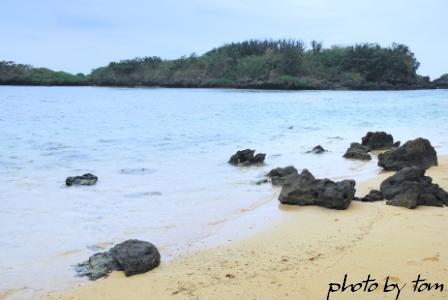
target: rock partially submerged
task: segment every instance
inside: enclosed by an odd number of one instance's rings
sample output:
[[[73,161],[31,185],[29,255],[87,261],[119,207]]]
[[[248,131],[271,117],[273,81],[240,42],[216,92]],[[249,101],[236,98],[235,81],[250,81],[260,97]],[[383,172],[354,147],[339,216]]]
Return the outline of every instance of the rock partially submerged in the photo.
[[[160,262],[160,254],[157,248],[152,244],[148,242],[137,240],[128,240],[115,246],[108,251],[94,254],[87,261],[82,263],[77,266],[77,271],[80,276],[87,276],[91,280],[95,280],[99,278],[107,276],[111,271],[124,271],[126,276],[130,276],[147,272],[159,266]]]
[[[230,164],[235,165],[239,165],[248,166],[252,165],[261,164],[264,162],[266,154],[262,153],[259,153],[255,155],[255,150],[247,149],[239,151],[238,151],[233,155],[231,157],[229,161]]]
[[[288,166],[283,168],[280,167],[273,169],[265,176],[271,179],[272,185],[276,186],[280,186],[284,184],[287,180],[289,178],[294,175],[295,175],[299,174],[296,168],[292,166]]]
[[[366,160],[371,160],[371,156],[368,152],[371,150],[368,146],[364,146],[358,143],[351,143],[350,147],[348,148],[346,152],[343,156],[345,158],[351,159]]]
[[[388,200],[387,205],[401,206],[406,207],[411,209],[415,208],[419,205],[424,205],[441,207],[444,205],[448,205],[448,193],[441,188],[436,184],[432,183],[432,178],[424,175],[425,174],[425,170],[421,168],[411,167],[407,167],[402,169],[392,176],[383,181],[380,188],[382,195]]]
[[[328,151],[321,146],[322,145],[318,145],[314,147],[313,148],[313,149],[306,152],[309,153],[317,154],[321,154]]]
[[[66,184],[67,186],[78,185],[95,185],[98,179],[98,177],[92,174],[88,173],[85,174],[81,176],[67,177],[66,180]]]
[[[417,139],[409,141],[396,149],[388,151],[378,155],[378,165],[386,170],[397,171],[407,167],[416,167],[424,169],[437,165],[437,153],[428,140],[423,138],[417,138]]]
[[[291,176],[284,184],[278,199],[282,204],[299,205],[316,205],[333,209],[346,209],[354,198],[355,190],[355,180],[345,180],[338,182],[334,182],[328,179],[315,179],[313,175],[308,170],[304,169],[301,173]]]
[[[379,131],[375,132],[367,132],[367,134],[363,137],[362,138],[362,145],[370,148],[370,150],[376,150],[387,149],[395,146],[393,136],[383,131],[379,132]]]

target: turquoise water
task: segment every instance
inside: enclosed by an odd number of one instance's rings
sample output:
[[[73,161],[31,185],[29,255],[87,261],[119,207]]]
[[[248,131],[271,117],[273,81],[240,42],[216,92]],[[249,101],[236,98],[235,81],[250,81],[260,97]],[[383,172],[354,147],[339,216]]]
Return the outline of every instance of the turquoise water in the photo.
[[[448,153],[448,90],[375,92],[325,91],[264,91],[204,89],[142,89],[75,87],[0,87],[0,229],[1,276],[0,289],[27,287],[28,294],[77,282],[71,266],[104,247],[129,238],[138,238],[149,240],[158,245],[167,259],[188,249],[200,246],[207,237],[220,235],[220,226],[243,216],[244,212],[263,205],[279,191],[268,185],[253,184],[272,168],[292,164],[299,169],[307,168],[318,177],[367,179],[377,174],[376,159],[368,163],[342,159],[342,154],[351,142],[359,141],[368,130],[382,130],[392,133],[396,139],[403,141],[421,136],[430,139],[440,155]],[[252,148],[267,154],[266,165],[252,168],[239,168],[228,165],[227,160],[237,149]],[[91,187],[64,187],[66,176],[79,175],[90,172],[99,176],[98,185]],[[319,143],[330,151],[319,156],[304,153]]]

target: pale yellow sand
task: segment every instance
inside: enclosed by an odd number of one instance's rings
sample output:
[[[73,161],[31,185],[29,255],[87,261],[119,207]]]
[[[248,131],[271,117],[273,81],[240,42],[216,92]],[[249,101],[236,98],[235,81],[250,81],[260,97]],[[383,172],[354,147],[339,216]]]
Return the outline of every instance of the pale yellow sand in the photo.
[[[249,238],[172,261],[146,274],[126,278],[120,273],[114,273],[108,278],[58,294],[47,295],[49,299],[238,299],[326,299],[330,282],[341,282],[345,273],[349,274],[349,283],[355,283],[366,279],[369,273],[380,285],[374,293],[355,292],[333,293],[329,299],[395,299],[396,291],[386,293],[382,292],[385,277],[390,276],[391,280],[402,285],[407,283],[398,299],[448,299],[448,208],[420,207],[415,210],[388,206],[384,202],[368,203],[353,202],[347,211],[338,211],[315,207],[303,207],[283,206],[273,203],[272,209],[280,210],[283,215],[280,221]],[[419,273],[430,282],[446,283],[444,291],[414,293],[412,283]],[[448,190],[448,159],[444,157],[439,160],[440,166],[429,169],[427,174],[443,187]],[[371,188],[378,188],[381,181],[392,173],[378,175],[376,179],[361,184],[357,187],[359,195],[363,195]]]

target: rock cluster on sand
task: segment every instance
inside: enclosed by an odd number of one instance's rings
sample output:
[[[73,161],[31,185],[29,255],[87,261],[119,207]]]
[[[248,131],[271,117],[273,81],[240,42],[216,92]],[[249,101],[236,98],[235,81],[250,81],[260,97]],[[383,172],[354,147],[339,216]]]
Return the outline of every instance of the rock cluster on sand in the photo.
[[[358,143],[351,143],[350,147],[348,148],[346,152],[343,156],[345,158],[351,159],[366,160],[371,160],[371,156],[368,152],[370,151],[370,147],[364,146]]]
[[[300,205],[316,205],[328,208],[337,209],[346,209],[354,198],[355,190],[355,180],[344,180],[339,182],[335,182],[328,179],[315,179],[313,175],[308,170],[304,169],[301,173],[289,177],[283,186],[278,200],[283,204]]]
[[[425,172],[425,169],[414,167],[407,167],[402,169],[392,176],[383,181],[380,188],[382,195],[388,200],[387,205],[401,206],[406,207],[411,209],[415,208],[419,205],[425,205],[441,207],[444,205],[448,205],[448,193],[441,188],[436,184],[432,183],[432,177],[424,176]]]
[[[321,154],[325,152],[326,152],[328,151],[321,146],[322,145],[318,145],[314,147],[313,148],[313,149],[306,152],[306,153]]]
[[[285,183],[287,179],[294,175],[295,175],[299,174],[296,168],[292,166],[288,166],[283,168],[279,167],[271,170],[266,176],[267,177],[271,179],[272,185],[276,186],[280,186],[284,184]]]
[[[66,180],[66,184],[67,186],[78,185],[95,185],[98,179],[98,177],[92,174],[88,173],[85,174],[81,176],[67,177]]]
[[[88,261],[82,263],[77,266],[77,271],[80,276],[87,276],[91,281],[106,276],[113,271],[124,271],[126,276],[131,276],[137,274],[144,273],[157,267],[160,263],[160,254],[157,248],[152,244],[148,242],[137,240],[128,240],[115,246],[108,251],[94,254],[90,257]]]
[[[352,143],[343,156],[345,158],[351,159],[366,160],[371,160],[371,155],[368,153],[373,150],[388,149],[394,147],[399,147],[400,141],[395,143],[392,135],[382,131],[380,132],[368,132],[362,139],[362,143]]]
[[[397,171],[407,167],[416,167],[424,169],[437,165],[437,153],[428,140],[423,138],[417,138],[417,139],[409,141],[396,149],[388,151],[378,155],[378,165],[386,170]]]
[[[367,132],[367,134],[363,137],[362,138],[362,145],[370,148],[370,150],[376,150],[387,149],[392,147],[396,147],[401,143],[399,142],[398,142],[394,144],[394,140],[392,135],[387,133],[383,131],[379,132]]]
[[[239,151],[238,151],[233,155],[231,157],[229,161],[230,164],[235,165],[239,165],[248,166],[252,165],[261,164],[264,162],[266,154],[262,153],[259,153],[255,155],[255,150],[247,149]]]

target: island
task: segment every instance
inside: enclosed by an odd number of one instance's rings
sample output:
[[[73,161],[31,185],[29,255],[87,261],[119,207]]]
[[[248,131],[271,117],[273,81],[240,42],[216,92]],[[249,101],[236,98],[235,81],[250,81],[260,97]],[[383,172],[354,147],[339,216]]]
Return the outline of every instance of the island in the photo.
[[[84,85],[101,86],[137,87],[228,88],[305,90],[396,90],[442,88],[448,88],[448,73],[432,82],[429,77],[416,74],[420,64],[408,46],[395,43],[386,48],[374,43],[367,43],[348,46],[333,46],[325,49],[320,42],[312,41],[308,48],[301,40],[250,40],[229,44],[213,49],[201,55],[193,54],[171,60],[163,59],[157,56],[138,57],[110,63],[106,66],[93,69],[90,74],[75,74],[6,61],[0,61],[0,85],[29,85],[80,86]]]

